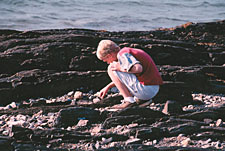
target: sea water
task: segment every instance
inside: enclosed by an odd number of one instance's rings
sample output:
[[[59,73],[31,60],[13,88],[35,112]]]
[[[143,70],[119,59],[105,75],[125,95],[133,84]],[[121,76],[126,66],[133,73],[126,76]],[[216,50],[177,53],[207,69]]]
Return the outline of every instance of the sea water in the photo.
[[[140,31],[153,30],[159,28],[166,28],[178,26],[187,22],[208,22],[220,20],[225,20],[225,0],[0,0],[0,29],[30,30],[49,29],[76,28],[92,29],[97,30],[120,31]]]

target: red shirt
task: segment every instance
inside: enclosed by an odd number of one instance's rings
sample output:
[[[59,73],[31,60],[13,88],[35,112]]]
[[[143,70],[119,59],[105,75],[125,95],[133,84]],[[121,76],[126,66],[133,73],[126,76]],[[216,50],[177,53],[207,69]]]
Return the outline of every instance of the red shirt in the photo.
[[[122,66],[123,62],[125,62],[125,66],[129,66],[128,68],[131,68],[133,64],[139,63],[142,65],[143,69],[142,73],[136,75],[140,83],[144,85],[162,85],[163,83],[163,81],[157,68],[154,62],[150,56],[145,52],[143,50],[131,48],[125,47],[119,51],[118,56],[117,56],[119,61]],[[126,65],[129,64],[131,65]],[[128,70],[130,69],[126,69]]]

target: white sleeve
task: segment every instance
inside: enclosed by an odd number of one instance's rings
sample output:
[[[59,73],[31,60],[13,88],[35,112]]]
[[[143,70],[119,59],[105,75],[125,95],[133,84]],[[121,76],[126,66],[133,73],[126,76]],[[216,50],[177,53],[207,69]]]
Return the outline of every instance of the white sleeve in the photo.
[[[122,69],[126,71],[129,71],[134,64],[140,63],[132,54],[128,53],[124,53],[121,55],[116,56],[118,57],[118,60]]]

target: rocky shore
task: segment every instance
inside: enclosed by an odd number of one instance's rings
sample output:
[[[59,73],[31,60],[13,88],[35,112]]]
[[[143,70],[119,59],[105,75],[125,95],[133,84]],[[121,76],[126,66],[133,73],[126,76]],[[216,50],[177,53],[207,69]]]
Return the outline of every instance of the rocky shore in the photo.
[[[0,30],[0,147],[1,151],[16,150],[24,151],[37,150],[113,150],[157,150],[161,151],[188,150],[201,150],[205,151],[220,150],[225,150],[225,118],[224,114],[225,108],[225,21],[202,23],[190,23],[169,29],[160,29],[153,31],[114,32],[79,29],[49,30],[25,31]],[[110,80],[106,72],[107,65],[96,58],[96,46],[101,39],[112,39],[122,47],[128,46],[143,49],[152,56],[156,63],[165,83],[161,88],[159,93],[150,105],[144,108],[136,107],[123,110],[111,110],[111,106],[119,103],[122,98],[116,89],[112,89],[104,100],[100,100],[96,93]]]

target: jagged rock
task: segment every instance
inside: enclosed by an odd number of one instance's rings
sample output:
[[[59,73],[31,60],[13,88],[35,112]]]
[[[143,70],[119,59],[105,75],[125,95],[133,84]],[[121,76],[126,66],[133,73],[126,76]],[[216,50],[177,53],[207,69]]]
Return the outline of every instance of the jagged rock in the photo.
[[[141,139],[137,138],[130,138],[132,139],[128,139],[126,142],[126,145],[131,144],[140,144],[141,143]]]
[[[99,149],[99,151],[116,151],[114,150],[123,151],[130,151],[141,150],[145,151],[143,150],[151,150],[149,151],[153,150],[156,151],[160,151],[159,149],[153,146],[138,144],[128,144],[130,145],[126,145],[115,147],[113,147],[105,149]]]
[[[107,128],[114,127],[118,125],[125,125],[130,124],[136,120],[140,119],[141,117],[137,115],[133,115],[129,116],[114,116],[106,119],[103,124],[103,128]]]
[[[163,29],[152,31],[120,32],[113,32],[76,29],[45,30],[27,31],[0,30],[0,93],[1,103],[5,105],[15,100],[19,101],[25,99],[38,97],[55,96],[72,90],[76,90],[82,87],[86,90],[92,89],[97,91],[110,81],[107,74],[99,71],[106,70],[107,64],[97,59],[95,54],[98,43],[101,39],[112,39],[122,47],[126,46],[140,48],[144,50],[152,56],[159,68],[165,81],[176,82],[181,82],[188,83],[188,85],[198,91],[205,90],[224,92],[224,76],[220,76],[212,69],[217,68],[221,74],[225,72],[222,66],[224,63],[224,37],[225,33],[224,28],[225,20],[216,22],[190,24],[170,29]],[[182,95],[182,91],[178,91],[170,92],[171,95],[175,94]],[[181,66],[174,72],[172,68],[176,70],[177,66]],[[187,90],[183,88],[183,93]]]
[[[220,122],[225,120],[224,113],[225,109],[224,96],[224,69],[225,31],[224,27],[225,21],[207,23],[189,23],[179,27],[168,29],[161,29],[153,31],[121,32],[114,32],[74,29],[27,31],[0,30],[0,100],[2,105],[12,103],[11,108],[1,107],[0,114],[0,134],[11,137],[0,137],[0,151],[7,147],[12,150],[126,150],[172,150],[224,150],[225,146],[224,139],[224,123]],[[118,111],[111,111],[110,107],[121,102],[122,96],[109,91],[106,98],[100,100],[94,93],[105,86],[110,80],[106,71],[107,65],[99,60],[95,56],[97,44],[102,39],[112,39],[122,47],[128,46],[142,49],[151,55],[155,61],[165,83],[160,87],[160,91],[151,104],[144,108],[136,107]],[[168,99],[178,102],[183,108],[183,112],[179,112],[181,108],[174,114],[162,114],[162,108]],[[84,97],[74,98],[74,92],[81,91]],[[191,142],[181,144],[189,138]],[[80,121],[86,121],[82,124],[76,124]],[[56,97],[65,94],[63,97]],[[205,95],[208,93],[213,95]]]
[[[114,141],[124,141],[128,139],[128,136],[123,135],[119,134],[111,133],[103,133],[103,134],[96,136],[90,139],[93,141],[105,140],[102,138],[109,139],[110,138]]]
[[[181,114],[183,112],[181,104],[178,103],[178,102],[170,100],[169,99],[166,103],[162,112],[165,114],[173,115],[174,114]]]
[[[128,108],[120,111],[117,113],[114,114],[117,116],[127,116],[134,115],[139,116],[145,118],[155,118],[153,119],[165,117],[166,115],[159,111],[155,111],[151,109],[147,108],[135,107],[131,107],[133,108]]]
[[[152,140],[152,141],[156,139],[159,139],[163,137],[167,137],[168,135],[168,131],[166,129],[154,127],[144,127],[140,128],[137,128],[136,133],[137,138],[141,138],[143,140]]]
[[[197,111],[193,113],[183,114],[185,115],[180,115],[181,118],[193,119],[195,120],[202,121],[206,118],[213,119],[213,120],[217,120],[219,118],[217,117],[222,117],[221,115],[216,112],[210,111]]]
[[[13,151],[14,150],[12,145],[11,144],[13,140],[9,137],[4,136],[0,136],[0,150],[3,151]]]
[[[168,129],[169,133],[169,136],[178,136],[180,134],[185,134],[187,135],[192,134],[196,132],[198,132],[199,128],[200,130],[200,125],[195,123],[187,123],[183,124],[180,124],[176,126],[172,127]]]
[[[90,121],[91,123],[100,121],[101,119],[100,112],[96,110],[90,108],[80,107],[71,107],[69,108],[60,110],[56,121],[55,122],[55,126],[61,126],[66,127],[76,125],[80,119],[86,119]]]
[[[56,129],[41,130],[39,129],[33,131],[33,135],[31,135],[30,139],[33,141],[43,143],[45,144],[50,143],[57,143],[57,140],[61,139],[62,141],[73,142],[79,142],[79,140],[83,140],[90,139],[91,137],[89,133],[83,133],[72,130],[72,131],[65,130],[59,129],[56,128]]]
[[[168,146],[166,147],[159,147],[159,150],[162,151],[176,151],[174,150],[180,151],[178,150],[191,151],[195,150],[198,151],[209,151],[216,150],[212,148],[208,148],[196,147],[188,147],[174,146]]]
[[[31,136],[33,133],[34,132],[30,129],[21,127],[22,126],[17,126],[13,125],[10,130],[10,132],[9,136],[10,136],[16,139],[16,140],[29,141]]]
[[[100,72],[83,72],[71,71],[63,72],[42,70],[38,69],[33,69],[35,70],[23,71],[18,73],[10,77],[1,79],[0,81],[5,80],[4,82],[9,86],[8,88],[3,91],[0,90],[1,102],[1,104],[8,104],[11,99],[15,100],[26,99],[34,97],[34,98],[47,96],[51,93],[52,96],[56,96],[61,95],[63,91],[72,89],[76,86],[77,87],[81,87],[85,85],[86,85],[86,88],[91,89],[98,87],[94,83],[94,81],[92,81],[86,80],[96,77],[101,78],[102,76],[104,80],[103,74]]]

